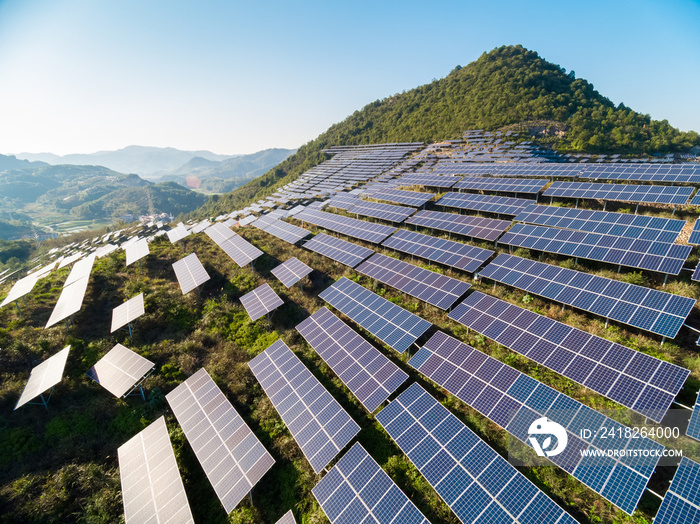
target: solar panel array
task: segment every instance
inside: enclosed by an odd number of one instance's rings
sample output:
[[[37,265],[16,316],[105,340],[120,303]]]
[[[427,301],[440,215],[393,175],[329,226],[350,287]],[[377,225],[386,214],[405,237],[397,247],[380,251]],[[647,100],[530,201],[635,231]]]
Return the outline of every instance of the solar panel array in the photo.
[[[347,209],[348,212],[353,214],[371,217],[379,219],[398,223],[402,222],[416,211],[414,208],[395,205],[364,201],[359,199],[357,204]]]
[[[688,240],[688,244],[700,245],[700,219],[697,219],[695,222],[692,230]]]
[[[431,327],[430,323],[370,291],[347,278],[343,277],[330,286],[318,296],[325,301],[398,352],[402,353]]]
[[[111,328],[110,334],[128,324],[145,313],[143,292],[135,296],[113,309]]]
[[[444,310],[449,309],[472,286],[467,283],[411,264],[382,254],[377,253],[354,269],[359,272],[437,307]]]
[[[359,443],[355,443],[352,447],[319,482],[311,491],[332,524],[376,523],[381,524],[428,524],[429,522],[403,492],[398,487]]]
[[[146,256],[150,253],[147,239],[144,238],[126,247],[126,267]]]
[[[539,225],[619,236],[629,238],[670,243],[674,242],[687,223],[683,220],[671,219],[623,213],[566,208],[533,204],[530,208],[525,209],[515,217],[515,221]]]
[[[482,293],[473,292],[449,314],[450,318],[492,339],[506,347],[574,381],[656,421],[660,421],[689,375],[688,370],[604,339]]]
[[[524,209],[533,204],[532,200],[476,194],[448,192],[436,202],[436,205],[446,207],[508,215],[517,215]]]
[[[197,257],[195,253],[193,253],[179,260],[172,264],[173,269],[175,273],[183,294],[188,293],[210,279],[210,277]]]
[[[428,187],[445,188],[450,188],[462,178],[458,176],[440,175],[430,173],[411,173],[398,178],[397,182],[401,185],[408,186],[415,185]]]
[[[549,459],[628,513],[632,514],[660,458],[651,456],[643,460],[616,458],[594,466],[594,461],[582,456],[583,450],[624,450],[630,448],[660,451],[664,447],[649,439],[629,434],[624,438],[625,426],[483,353],[441,332],[437,332],[409,361],[410,365],[467,404],[502,427],[525,444],[530,444],[528,430],[536,420],[545,417],[563,426],[567,430],[568,441],[562,453]],[[619,438],[593,438],[590,442],[579,437],[582,426],[596,434],[601,426],[620,434]],[[591,474],[590,467],[600,467],[599,476]]]
[[[573,524],[577,522],[534,485],[419,385],[415,382],[379,413],[376,417],[378,421],[459,519],[462,523],[512,523]]]
[[[324,307],[295,327],[299,332],[350,390],[370,413],[376,410],[409,376],[329,310]]]
[[[268,283],[264,283],[253,290],[240,297],[241,302],[253,322],[280,306],[285,302],[275,293]]]
[[[143,380],[154,367],[154,363],[122,345],[117,344],[87,372],[88,376],[118,398],[128,394],[137,384]]]
[[[277,278],[288,288],[295,284],[313,271],[313,269],[296,258],[292,257],[283,263],[277,266],[271,270],[272,274]]]
[[[601,164],[582,166],[582,171],[580,175],[583,178],[592,178],[614,180],[636,180],[653,181],[676,182],[689,182],[696,183],[700,182],[700,169],[697,165],[692,163],[686,164],[659,164],[645,163],[630,165],[621,165],[617,164],[601,163]]]
[[[700,520],[700,464],[683,456],[673,479],[654,520],[654,524],[697,524]]]
[[[63,289],[52,312],[50,317],[47,322],[44,328],[49,328],[57,323],[66,319],[81,309],[88,283],[90,277],[84,277],[63,288]]]
[[[263,219],[258,219],[253,225],[274,236],[288,243],[293,244],[308,236],[311,232],[301,227],[278,220],[273,220],[266,224],[262,223],[258,224]]]
[[[203,367],[165,396],[206,475],[213,487],[226,512],[230,513],[274,464],[274,460],[214,382]]]
[[[485,175],[497,175],[503,177],[546,177],[550,178],[561,177],[576,177],[583,170],[585,166],[579,164],[545,163],[531,164],[514,162],[504,163],[480,162],[464,162],[452,164],[439,164],[433,173],[440,174]]]
[[[422,207],[428,202],[432,200],[435,195],[432,193],[418,192],[387,188],[378,188],[366,191],[365,195],[372,199],[381,200],[394,203],[417,207]]]
[[[163,522],[194,523],[165,422],[165,417],[162,416],[117,449],[125,519],[126,524],[132,524],[148,522]]]
[[[548,183],[546,180],[532,179],[487,178],[479,177],[465,177],[453,186],[453,189],[478,190],[484,191],[506,193],[514,193],[537,194]]]
[[[515,224],[504,236],[499,239],[497,243],[603,262],[675,275],[679,274],[692,249],[691,246],[607,235],[524,224]]]
[[[694,189],[694,187],[641,185],[568,182],[556,181],[544,192],[544,196],[572,198],[598,199],[602,200],[647,203],[659,203],[683,205],[687,203]]]
[[[373,243],[378,243],[397,230],[395,227],[388,226],[342,216],[331,213],[315,210],[306,210],[295,215],[296,219],[336,232]]]
[[[14,410],[26,404],[47,390],[53,387],[61,381],[70,349],[69,345],[33,368],[25,386],[16,404]]]
[[[494,254],[494,251],[484,249],[453,241],[411,231],[400,229],[393,235],[383,242],[382,246],[423,258],[465,271],[473,273]]]
[[[260,383],[315,472],[319,473],[357,434],[361,428],[356,423],[304,365],[282,340],[278,340],[248,363],[250,368]]]
[[[304,244],[305,248],[330,258],[342,264],[354,267],[375,252],[368,248],[322,233],[315,236]]]
[[[525,259],[505,254],[501,254],[480,272],[481,276],[548,298],[552,300],[670,338],[675,337],[692,309],[696,301],[693,299],[615,280]]]
[[[357,195],[345,194],[339,194],[334,196],[327,201],[327,206],[339,209],[347,210],[349,209],[361,202],[361,201]]]
[[[511,225],[511,221],[468,216],[452,213],[423,210],[406,220],[406,224],[410,224],[414,225],[486,240],[494,241]]]
[[[243,267],[261,256],[263,252],[238,235],[235,234],[218,244],[219,246],[239,267]]]

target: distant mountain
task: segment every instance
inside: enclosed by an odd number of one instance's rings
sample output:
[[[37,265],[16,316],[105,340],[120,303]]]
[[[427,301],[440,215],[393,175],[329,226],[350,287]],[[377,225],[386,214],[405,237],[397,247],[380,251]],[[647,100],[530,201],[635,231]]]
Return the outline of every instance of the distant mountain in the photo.
[[[273,148],[252,154],[239,156],[221,161],[216,161],[200,157],[195,157],[176,169],[161,174],[157,181],[174,181],[184,186],[202,191],[217,192],[227,192],[263,174],[293,154],[296,150]]]
[[[219,161],[234,157],[236,155],[220,155],[207,151],[185,151],[172,148],[163,148],[132,145],[115,151],[104,151],[88,154],[72,154],[61,156],[50,153],[19,153],[16,158],[34,161],[40,161],[54,165],[64,164],[81,165],[101,165],[122,173],[134,173],[147,178],[154,173],[176,169],[195,157],[200,157],[208,160]]]
[[[26,159],[18,159],[17,157],[13,156],[0,155],[0,172],[8,170],[16,170],[29,169],[47,165],[43,162],[30,161]]]

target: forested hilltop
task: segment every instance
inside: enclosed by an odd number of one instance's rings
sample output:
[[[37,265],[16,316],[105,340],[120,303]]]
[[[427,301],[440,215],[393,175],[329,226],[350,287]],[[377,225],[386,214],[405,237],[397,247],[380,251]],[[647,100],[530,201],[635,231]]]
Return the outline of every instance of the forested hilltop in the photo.
[[[518,45],[497,47],[465,67],[457,67],[444,78],[402,93],[369,104],[300,148],[296,153],[264,175],[227,195],[212,199],[195,215],[200,216],[214,215],[234,209],[266,194],[327,158],[321,150],[331,145],[349,145],[390,142],[437,141],[460,137],[465,129],[493,130],[510,126],[529,129],[531,123],[538,126],[544,125],[559,132],[544,139],[548,144],[561,151],[578,152],[617,153],[635,155],[686,151],[693,146],[700,144],[698,132],[681,132],[666,121],[654,121],[650,116],[636,112],[621,103],[617,105],[596,91],[592,84],[559,66],[546,61],[535,52]]]

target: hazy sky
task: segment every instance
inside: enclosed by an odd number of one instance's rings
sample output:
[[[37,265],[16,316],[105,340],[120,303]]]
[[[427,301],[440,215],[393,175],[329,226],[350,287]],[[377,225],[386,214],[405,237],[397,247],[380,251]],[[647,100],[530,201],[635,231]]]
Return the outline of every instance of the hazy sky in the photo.
[[[177,0],[0,0],[0,153],[11,154],[23,152],[86,153],[134,144],[208,150],[223,154],[249,153],[271,147],[298,147],[368,103],[443,77],[457,65],[466,65],[483,53],[503,44],[521,44],[593,83],[602,95],[685,130],[700,130],[700,1],[509,1],[332,1],[281,2],[249,1],[185,2]]]

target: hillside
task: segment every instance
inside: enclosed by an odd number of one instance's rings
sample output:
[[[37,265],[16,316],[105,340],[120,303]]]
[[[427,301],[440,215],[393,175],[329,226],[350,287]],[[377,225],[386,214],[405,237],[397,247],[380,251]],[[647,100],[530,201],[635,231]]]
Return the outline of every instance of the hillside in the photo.
[[[61,156],[50,153],[22,153],[15,155],[20,159],[25,159],[45,162],[54,165],[62,164],[83,165],[101,165],[122,173],[134,173],[147,177],[154,173],[177,168],[195,157],[201,157],[209,160],[220,161],[229,158],[234,155],[219,155],[206,150],[186,151],[170,147],[163,148],[132,145],[115,151],[101,151],[89,154],[72,154]]]
[[[213,192],[228,192],[263,174],[293,154],[295,150],[271,148],[248,155],[242,155],[220,161],[209,160],[201,157],[195,157],[176,169],[163,173],[156,181],[175,181],[181,185],[202,191]]]
[[[3,212],[2,219],[16,221],[12,224],[4,223],[0,229],[0,238],[15,238],[26,234],[32,230],[32,224],[44,226],[68,221],[71,229],[78,225],[71,222],[77,219],[99,221],[88,226],[100,227],[125,214],[148,214],[151,207],[157,212],[182,213],[193,211],[205,202],[206,198],[176,184],[160,184],[156,186],[134,174],[126,175],[101,166],[47,165],[41,163],[39,167],[6,171],[0,174],[0,208]],[[152,200],[149,204],[149,190]]]
[[[330,128],[266,174],[216,201],[210,201],[201,212],[201,216],[213,215],[238,207],[267,194],[328,157],[320,151],[331,145],[421,141],[430,142],[459,137],[465,129],[495,130],[506,126],[528,131],[532,122],[541,123],[564,131],[563,136],[542,137],[545,143],[558,150],[572,152],[620,153],[634,155],[685,151],[700,143],[700,136],[695,132],[681,132],[664,121],[656,121],[621,104],[617,105],[596,91],[592,84],[559,66],[546,61],[536,53],[519,46],[503,46],[484,54],[477,60],[464,67],[457,67],[444,78],[402,93],[373,102]]]
[[[43,162],[32,162],[28,160],[24,159],[18,159],[17,157],[10,155],[0,155],[0,173],[4,171],[11,170],[27,169],[32,168],[39,167],[47,164]]]

